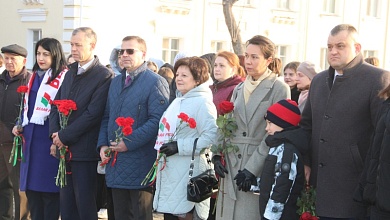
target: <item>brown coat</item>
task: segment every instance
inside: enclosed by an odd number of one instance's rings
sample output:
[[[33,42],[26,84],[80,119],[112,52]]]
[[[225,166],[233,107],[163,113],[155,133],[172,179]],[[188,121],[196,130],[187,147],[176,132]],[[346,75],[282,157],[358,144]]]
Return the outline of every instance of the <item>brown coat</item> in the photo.
[[[216,216],[217,219],[230,220],[245,219],[249,220],[256,219],[260,219],[259,206],[259,197],[251,192],[244,192],[238,190],[234,180],[233,180],[238,171],[246,169],[253,173],[255,176],[259,177],[263,168],[264,162],[268,154],[269,149],[263,140],[266,135],[265,127],[266,123],[264,116],[269,106],[282,99],[290,98],[290,90],[287,84],[278,80],[276,75],[273,73],[261,82],[251,95],[247,104],[245,105],[243,92],[245,86],[241,84],[235,88],[231,99],[235,106],[234,113],[238,128],[232,141],[232,143],[239,147],[239,151],[234,153],[229,153],[226,157],[228,174],[224,178],[220,188],[225,190],[221,190],[218,197]],[[223,216],[221,216],[221,210],[223,204]]]
[[[21,100],[21,95],[16,92],[17,88],[21,85],[27,85],[29,78],[31,74],[24,68],[21,74],[12,78],[7,84],[6,75],[9,73],[6,69],[0,76],[0,183],[10,172],[12,167],[9,161],[10,154],[12,149],[13,136],[11,131],[15,124],[15,119],[17,118],[19,111],[19,107]]]
[[[351,218],[361,214],[364,209],[352,200],[353,192],[357,185],[363,168],[363,162],[367,153],[374,129],[376,117],[381,103],[378,93],[386,84],[390,73],[363,62],[363,55],[358,55],[343,71],[343,76],[338,76],[333,84],[335,70],[331,67],[314,77],[311,84],[307,101],[302,115],[301,126],[311,132],[312,136],[311,161],[311,172],[310,183],[316,187],[317,192],[316,211],[319,216],[338,218]]]

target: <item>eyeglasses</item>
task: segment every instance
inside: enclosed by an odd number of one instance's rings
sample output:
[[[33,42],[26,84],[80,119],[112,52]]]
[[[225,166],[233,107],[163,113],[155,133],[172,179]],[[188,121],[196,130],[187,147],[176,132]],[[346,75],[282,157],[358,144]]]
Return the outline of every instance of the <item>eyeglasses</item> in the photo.
[[[130,55],[131,55],[135,53],[135,51],[141,51],[137,49],[121,49],[119,50],[118,51],[119,55],[123,55],[126,50],[126,53]]]

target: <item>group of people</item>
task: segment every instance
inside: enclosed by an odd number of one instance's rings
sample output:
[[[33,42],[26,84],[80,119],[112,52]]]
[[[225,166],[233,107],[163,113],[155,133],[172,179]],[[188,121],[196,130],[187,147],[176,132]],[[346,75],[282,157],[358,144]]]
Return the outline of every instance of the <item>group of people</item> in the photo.
[[[13,201],[15,197],[15,219],[48,220],[57,220],[61,214],[62,220],[97,220],[97,214],[97,176],[98,160],[105,164],[105,182],[111,193],[114,215],[108,219],[153,219],[152,210],[164,213],[164,219],[299,219],[297,201],[306,182],[316,188],[316,214],[322,219],[389,219],[390,215],[387,145],[387,116],[390,93],[389,72],[364,62],[357,31],[352,25],[340,24],[331,30],[327,41],[329,69],[321,72],[309,61],[287,63],[284,68],[284,81],[279,78],[281,63],[275,60],[275,45],[267,37],[256,35],[247,41],[243,61],[235,53],[220,51],[212,58],[185,56],[178,58],[172,66],[164,65],[174,73],[173,79],[161,76],[155,65],[147,62],[147,44],[140,36],[125,36],[113,56],[119,60],[113,67],[114,72],[101,64],[94,52],[97,41],[96,33],[90,27],[81,27],[74,30],[70,40],[73,63],[69,65],[58,40],[45,37],[36,43],[36,60],[31,74],[26,68],[27,50],[19,45],[1,47],[6,68],[0,75],[0,204],[0,219],[13,219]],[[193,177],[212,167],[219,178],[219,192],[215,198],[196,203],[188,201],[186,189],[193,149],[195,153]],[[231,114],[237,126],[229,141],[237,150],[208,154],[211,147],[221,141],[216,120],[218,115],[225,114],[218,104],[229,100],[235,108]],[[78,108],[70,114],[66,129],[61,128],[59,110],[52,100],[74,100]],[[55,185],[59,151],[66,147],[67,186],[61,188]],[[23,136],[23,158],[14,167],[8,162],[13,143],[13,136]],[[118,139],[119,117],[130,117],[134,120],[128,135]],[[156,166],[156,179],[148,184],[141,184],[152,167]],[[29,86],[24,98],[15,91],[21,85]],[[14,123],[22,106],[22,125]],[[257,185],[260,189],[260,196],[252,191]]]

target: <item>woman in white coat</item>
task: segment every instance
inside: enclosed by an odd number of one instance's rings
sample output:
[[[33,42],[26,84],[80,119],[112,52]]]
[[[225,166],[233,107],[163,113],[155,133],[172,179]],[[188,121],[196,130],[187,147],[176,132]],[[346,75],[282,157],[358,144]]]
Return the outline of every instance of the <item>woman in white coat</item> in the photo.
[[[175,100],[172,102],[160,120],[159,133],[155,148],[166,155],[166,161],[162,158],[159,163],[157,174],[156,189],[153,205],[154,209],[165,214],[163,219],[207,219],[209,211],[209,199],[203,201],[199,203],[194,203],[187,200],[187,194],[186,187],[189,180],[189,171],[192,153],[195,139],[198,138],[195,155],[194,170],[193,177],[211,167],[207,163],[205,154],[200,154],[201,149],[209,149],[216,138],[217,127],[216,122],[217,111],[213,103],[212,94],[207,83],[209,77],[207,63],[202,59],[197,57],[181,58],[175,63],[174,70],[176,77],[176,85],[179,93]],[[181,113],[185,113],[196,121],[196,128],[191,128],[184,123],[180,125],[180,120],[177,116]],[[176,135],[172,136],[176,129],[180,130]]]

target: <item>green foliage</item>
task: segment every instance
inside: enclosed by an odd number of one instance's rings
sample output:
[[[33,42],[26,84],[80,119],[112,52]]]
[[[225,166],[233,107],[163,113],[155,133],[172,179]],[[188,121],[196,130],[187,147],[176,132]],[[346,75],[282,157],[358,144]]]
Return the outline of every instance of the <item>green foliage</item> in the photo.
[[[233,152],[237,152],[239,150],[238,146],[232,144],[230,140],[234,137],[234,132],[236,131],[238,127],[237,125],[234,117],[231,117],[231,113],[223,115],[221,115],[217,118],[216,123],[218,127],[219,137],[218,141],[221,142],[217,145],[212,145],[211,150],[214,153],[221,153],[225,154]]]
[[[314,188],[312,186],[306,185],[305,184],[305,188],[302,191],[301,195],[298,199],[297,202],[297,206],[299,207],[297,211],[298,214],[301,215],[306,212],[309,212],[312,216],[316,216],[315,207],[316,196],[316,192]]]

